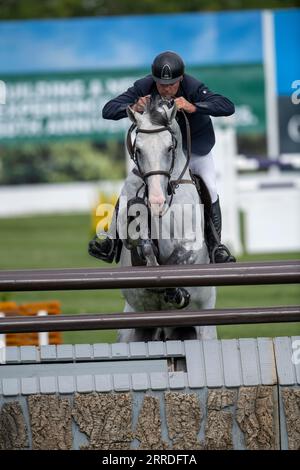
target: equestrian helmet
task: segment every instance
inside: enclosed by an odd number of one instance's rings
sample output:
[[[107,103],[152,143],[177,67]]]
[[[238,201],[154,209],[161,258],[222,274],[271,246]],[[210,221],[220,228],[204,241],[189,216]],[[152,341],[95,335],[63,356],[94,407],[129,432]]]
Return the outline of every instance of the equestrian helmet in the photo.
[[[152,74],[153,78],[157,83],[162,84],[173,84],[177,82],[180,77],[184,74],[184,63],[180,56],[174,52],[170,51],[166,51],[156,56],[153,62],[152,67]]]

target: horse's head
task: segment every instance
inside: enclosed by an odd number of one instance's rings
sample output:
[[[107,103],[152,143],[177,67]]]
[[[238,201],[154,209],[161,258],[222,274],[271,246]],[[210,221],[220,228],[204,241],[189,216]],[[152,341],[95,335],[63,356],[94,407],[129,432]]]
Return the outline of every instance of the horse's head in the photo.
[[[149,204],[153,215],[159,216],[163,213],[167,198],[170,178],[174,168],[178,143],[178,139],[181,147],[181,136],[179,127],[175,119],[177,109],[175,103],[160,100],[150,101],[143,114],[135,112],[130,108],[127,110],[129,118],[133,121],[136,126],[136,139],[132,151],[134,160],[145,183],[148,187]]]

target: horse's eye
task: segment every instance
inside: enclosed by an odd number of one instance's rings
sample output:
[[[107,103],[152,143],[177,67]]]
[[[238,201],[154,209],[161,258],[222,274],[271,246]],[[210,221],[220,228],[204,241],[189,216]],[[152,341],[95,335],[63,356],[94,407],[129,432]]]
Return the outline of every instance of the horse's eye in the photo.
[[[168,152],[174,151],[173,150],[173,146],[171,146],[168,148]]]
[[[141,152],[140,148],[136,148],[135,150],[136,154],[140,154]]]

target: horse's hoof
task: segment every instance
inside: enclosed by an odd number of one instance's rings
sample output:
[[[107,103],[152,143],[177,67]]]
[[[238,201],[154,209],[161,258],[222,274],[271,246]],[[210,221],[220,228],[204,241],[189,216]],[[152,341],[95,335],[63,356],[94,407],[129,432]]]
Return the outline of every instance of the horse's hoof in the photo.
[[[186,289],[184,288],[167,288],[164,297],[165,302],[173,304],[177,309],[182,309],[188,306],[190,301],[190,295]]]

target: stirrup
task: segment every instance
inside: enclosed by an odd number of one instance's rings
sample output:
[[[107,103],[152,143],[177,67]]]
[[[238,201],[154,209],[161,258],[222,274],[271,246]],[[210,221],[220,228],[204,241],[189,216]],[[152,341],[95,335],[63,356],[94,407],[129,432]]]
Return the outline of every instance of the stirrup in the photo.
[[[164,295],[164,298],[165,302],[173,304],[177,309],[182,309],[188,306],[190,301],[190,295],[188,291],[184,288],[166,288]]]

